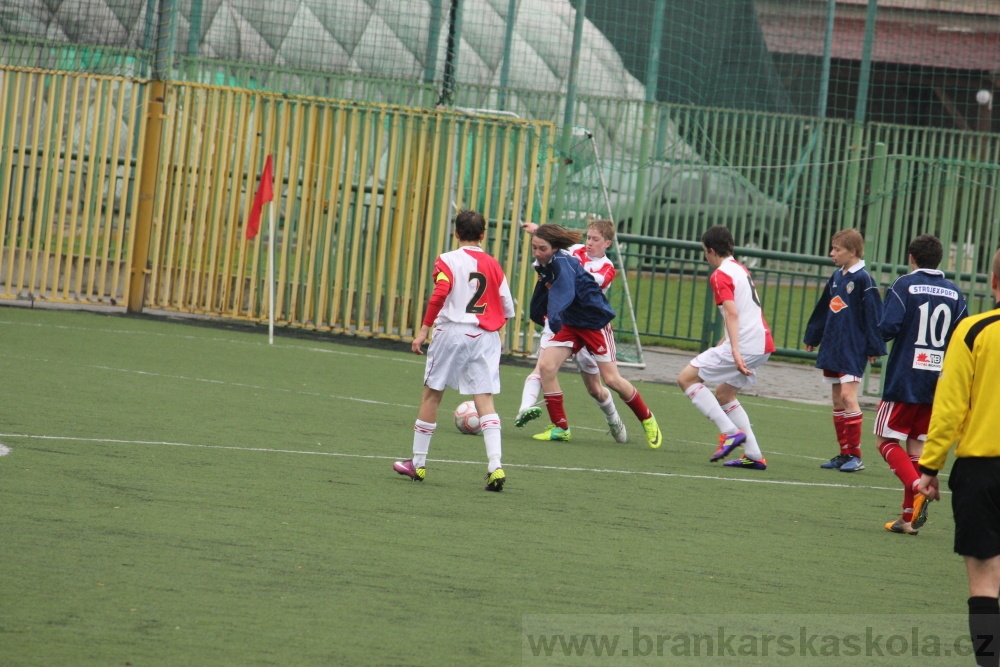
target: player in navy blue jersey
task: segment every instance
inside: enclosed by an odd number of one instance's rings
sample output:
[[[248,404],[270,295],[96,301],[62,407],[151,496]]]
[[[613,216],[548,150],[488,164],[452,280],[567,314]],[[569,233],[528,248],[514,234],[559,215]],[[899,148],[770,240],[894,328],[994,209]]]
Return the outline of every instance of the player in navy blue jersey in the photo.
[[[880,453],[904,486],[902,516],[884,525],[890,532],[915,535],[926,521],[928,499],[916,491],[920,474],[917,464],[927,435],[936,386],[946,348],[956,324],[968,314],[962,292],[937,269],[943,255],[943,246],[935,236],[925,234],[915,238],[907,248],[910,273],[897,279],[885,294],[883,315],[879,325],[883,338],[893,344],[883,376],[883,391],[874,429]]]
[[[832,385],[833,421],[841,452],[820,466],[852,473],[864,469],[860,448],[863,417],[856,395],[867,363],[873,363],[887,352],[878,324],[882,314],[882,303],[877,286],[864,267],[864,239],[856,229],[845,229],[832,236],[830,255],[837,269],[828,281],[807,324],[804,340],[806,351],[819,350],[816,367],[823,370],[824,380]]]
[[[601,288],[576,257],[565,251],[579,241],[582,233],[551,223],[539,226],[533,233],[531,244],[538,279],[531,299],[530,314],[532,321],[540,325],[547,323],[553,334],[548,346],[542,350],[538,364],[547,412],[552,422],[543,437],[547,440],[570,441],[571,434],[558,377],[559,368],[574,353],[586,348],[596,360],[603,383],[610,389],[615,391],[641,422],[649,447],[656,449],[662,444],[662,433],[654,416],[644,402],[638,390],[618,372],[615,345],[611,323],[616,315]]]

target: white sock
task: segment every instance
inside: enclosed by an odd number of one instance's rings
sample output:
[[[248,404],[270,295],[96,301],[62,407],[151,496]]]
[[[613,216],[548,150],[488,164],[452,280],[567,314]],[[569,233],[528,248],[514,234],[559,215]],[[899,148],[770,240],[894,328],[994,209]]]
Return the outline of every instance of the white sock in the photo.
[[[525,379],[519,412],[531,407],[537,402],[539,393],[541,392],[541,377],[537,374],[529,374],[529,376]]]
[[[415,468],[425,467],[427,454],[432,436],[436,428],[436,423],[428,423],[421,420],[417,419],[414,428],[413,455],[413,463]]]
[[[612,393],[609,390],[607,398],[603,402],[597,399],[595,399],[603,413],[605,414],[607,423],[612,424],[621,420],[614,402]]]
[[[685,393],[699,411],[715,424],[719,432],[729,435],[740,430],[725,413],[715,397],[710,390],[701,383],[696,383],[688,388]]]
[[[721,406],[723,410],[737,427],[744,432],[746,439],[743,445],[744,453],[747,457],[756,461],[762,460],[763,456],[753,433],[748,415],[737,400],[731,402]]]
[[[481,416],[482,433],[484,440],[488,462],[488,472],[491,473],[501,466],[501,428],[499,415],[495,413]]]

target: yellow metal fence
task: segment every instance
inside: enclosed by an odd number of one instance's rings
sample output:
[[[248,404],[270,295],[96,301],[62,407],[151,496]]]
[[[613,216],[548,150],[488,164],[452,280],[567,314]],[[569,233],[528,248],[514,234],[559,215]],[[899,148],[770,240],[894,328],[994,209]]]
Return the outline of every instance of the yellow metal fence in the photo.
[[[159,85],[148,115],[142,101],[152,84],[114,78],[2,70],[0,97],[7,111],[0,138],[0,222],[3,226],[0,299],[29,299],[110,305],[132,303],[130,289],[142,289],[142,307],[254,321],[268,321],[267,261],[274,245],[275,321],[281,325],[388,338],[409,338],[422,317],[435,256],[454,247],[450,223],[458,209],[475,208],[491,221],[485,248],[501,260],[519,302],[526,304],[533,282],[527,243],[517,224],[520,220],[546,221],[555,127],[551,124],[485,115],[360,104],[191,84]],[[268,153],[274,157],[275,237],[268,233],[267,207],[259,236],[248,241],[244,228],[264,160]],[[507,350],[529,350],[531,326],[521,312],[507,329]],[[147,134],[147,115],[152,116],[158,131]]]
[[[54,302],[116,305],[125,301],[132,242],[128,220],[134,212],[134,173],[144,121],[144,86],[126,79],[81,74],[32,72],[0,69],[0,104],[4,105],[0,128],[0,299],[43,299]]]

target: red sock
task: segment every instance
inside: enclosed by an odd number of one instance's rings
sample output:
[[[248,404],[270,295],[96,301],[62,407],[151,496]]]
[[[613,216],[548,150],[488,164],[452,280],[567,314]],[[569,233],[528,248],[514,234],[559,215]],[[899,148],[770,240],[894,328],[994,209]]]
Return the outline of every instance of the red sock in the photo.
[[[914,482],[918,479],[909,456],[900,444],[894,441],[883,442],[879,447],[880,453],[889,466],[891,470],[897,477],[903,485],[910,497],[911,504],[903,506],[906,507],[912,507],[912,490]]]
[[[646,405],[640,395],[638,390],[635,390],[635,393],[632,398],[626,401],[626,403],[640,421],[644,421],[653,415]]]
[[[861,457],[861,448],[860,450],[863,417],[863,413],[858,412],[844,414],[844,428],[845,443],[842,448],[846,447],[848,455],[853,456]]]
[[[910,521],[912,520],[914,502],[917,486],[919,481],[920,473],[918,464],[919,456],[909,456],[910,462],[913,472],[913,482],[904,489],[904,500],[903,509],[904,519]]]
[[[556,426],[563,429],[569,429],[568,421],[565,413],[562,392],[558,392],[544,395],[546,406],[551,422]]]
[[[915,471],[911,458],[897,441],[888,441],[879,445],[880,454],[903,485],[904,491],[902,506],[904,521],[912,521],[914,490],[916,483],[919,478]]]
[[[847,454],[844,430],[844,410],[834,410],[832,414],[833,418],[833,422],[838,443],[842,454]]]

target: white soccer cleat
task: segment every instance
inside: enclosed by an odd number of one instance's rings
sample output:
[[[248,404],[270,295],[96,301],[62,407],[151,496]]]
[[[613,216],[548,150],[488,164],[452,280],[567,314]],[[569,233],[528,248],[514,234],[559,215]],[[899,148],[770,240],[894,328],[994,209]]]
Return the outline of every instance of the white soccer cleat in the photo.
[[[627,433],[625,425],[619,417],[615,422],[608,422],[609,432],[617,443],[623,443],[627,442]]]

